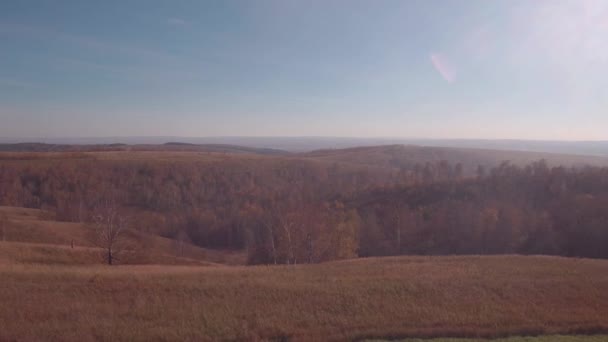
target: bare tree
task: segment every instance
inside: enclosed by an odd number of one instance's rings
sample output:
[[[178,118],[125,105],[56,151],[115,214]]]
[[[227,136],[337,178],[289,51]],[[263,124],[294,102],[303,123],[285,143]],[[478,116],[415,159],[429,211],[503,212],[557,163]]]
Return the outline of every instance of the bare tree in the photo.
[[[312,236],[309,231],[307,234],[307,244],[306,249],[307,247],[308,262],[309,264],[313,263],[313,253],[314,255],[313,248],[313,241]]]
[[[292,233],[294,229],[295,225],[292,219],[288,215],[283,213],[284,214],[280,214],[279,219],[280,225],[283,229],[285,234],[287,246],[286,264],[295,264],[298,262],[295,258],[294,247],[294,243],[292,237]]]
[[[262,220],[264,226],[267,230],[269,235],[268,238],[270,242],[270,250],[273,261],[273,262],[276,266],[277,262],[277,255],[276,242],[275,223],[274,221],[271,213],[266,213],[265,217]]]
[[[8,219],[6,215],[2,213],[1,215],[0,213],[0,231],[1,241],[5,241],[6,239],[6,228],[8,221]]]
[[[106,262],[111,265],[117,260],[116,255],[125,249],[125,234],[127,227],[127,221],[125,217],[121,215],[116,204],[110,201],[105,201],[94,210],[93,221],[93,241],[96,245],[104,250]]]
[[[396,251],[397,255],[401,255],[401,245],[402,221],[403,217],[402,216],[403,208],[403,204],[399,202],[397,202],[394,207],[395,219],[396,241]]]
[[[184,251],[186,242],[188,242],[189,238],[186,232],[185,231],[180,229],[176,235],[174,239],[174,247],[176,255],[176,256],[183,257],[184,255]]]

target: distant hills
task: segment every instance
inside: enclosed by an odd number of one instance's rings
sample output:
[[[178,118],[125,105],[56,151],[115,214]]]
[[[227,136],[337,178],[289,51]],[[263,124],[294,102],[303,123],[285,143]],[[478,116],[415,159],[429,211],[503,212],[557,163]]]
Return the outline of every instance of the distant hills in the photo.
[[[292,152],[308,152],[321,149],[336,149],[356,147],[361,146],[398,145],[413,145],[435,147],[476,148],[499,150],[538,152],[600,156],[608,156],[608,141],[567,141],[533,140],[485,139],[435,139],[413,138],[361,138],[339,137],[187,137],[160,136],[156,137],[108,137],[86,138],[0,138],[0,144],[30,143],[34,142],[55,145],[102,145],[117,144],[140,145],[156,145],[168,143],[174,144],[213,145],[220,149],[219,145],[225,145],[259,149],[268,149],[272,154],[272,150],[282,150]]]
[[[450,147],[396,144],[363,146],[344,148],[326,148],[302,152],[292,149],[282,149],[224,144],[199,144],[175,141],[159,144],[128,144],[122,143],[76,144],[26,143],[0,144],[0,152],[13,152],[0,157],[0,159],[23,158],[22,152],[44,153],[49,152],[60,152],[79,153],[75,156],[97,158],[95,152],[118,152],[118,154],[104,154],[106,158],[124,159],[122,152],[176,152],[176,154],[163,153],[162,155],[135,153],[129,154],[134,158],[147,159],[164,158],[168,155],[175,157],[180,155],[188,159],[186,151],[209,154],[220,154],[236,158],[240,155],[254,157],[275,157],[307,162],[320,162],[326,165],[337,163],[349,167],[382,169],[386,171],[391,170],[410,169],[416,165],[433,164],[444,161],[453,165],[461,164],[465,175],[474,175],[478,166],[493,168],[506,161],[516,165],[523,166],[542,159],[552,166],[578,167],[583,166],[608,166],[608,155],[543,152],[474,147]]]
[[[276,149],[251,147],[223,144],[196,144],[177,142],[169,142],[162,144],[142,144],[130,145],[121,143],[105,144],[61,144],[39,143],[26,143],[0,144],[0,152],[92,152],[115,151],[166,151],[189,152],[239,153],[270,155],[286,155],[290,152]]]
[[[522,151],[514,151],[495,149],[469,148],[456,148],[410,145],[386,145],[382,146],[371,146],[340,149],[327,149],[298,154],[304,157],[328,161],[388,168],[410,168],[416,164],[435,163],[445,161],[451,164],[461,164],[466,174],[473,174],[478,166],[489,168],[495,167],[504,161],[508,161],[515,165],[523,166],[542,159],[546,160],[552,166],[578,167],[587,165],[596,166],[608,166],[608,158],[601,156]]]

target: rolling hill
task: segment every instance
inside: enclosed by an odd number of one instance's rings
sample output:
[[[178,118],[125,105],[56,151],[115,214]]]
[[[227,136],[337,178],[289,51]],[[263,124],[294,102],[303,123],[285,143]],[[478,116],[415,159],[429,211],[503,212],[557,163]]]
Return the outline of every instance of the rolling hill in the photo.
[[[0,207],[0,215],[5,216],[8,220],[4,225],[0,238],[0,263],[35,264],[88,264],[92,265],[103,263],[103,253],[90,240],[90,228],[83,224],[68,222],[59,222],[54,220],[54,213],[35,209],[8,207]],[[125,256],[121,264],[157,264],[192,265],[245,264],[245,258],[243,253],[225,251],[207,250],[188,243],[179,246],[173,240],[137,231],[129,231],[129,240],[134,246],[134,251]]]
[[[36,143],[28,143],[0,144],[0,152],[93,152],[116,151],[173,151],[177,152],[182,151],[216,153],[224,153],[274,155],[288,155],[289,152],[277,149],[248,147],[228,144],[195,144],[176,142],[168,142],[163,144],[142,144],[132,145],[116,143],[112,144],[58,144]]]
[[[339,149],[319,150],[301,154],[302,157],[328,161],[392,168],[398,168],[411,167],[416,164],[435,163],[442,161],[446,161],[451,164],[461,163],[466,173],[471,175],[480,165],[486,168],[492,168],[507,160],[516,165],[523,166],[539,160],[544,159],[552,166],[578,167],[587,165],[598,166],[608,166],[608,158],[597,156],[586,156],[567,154],[498,150],[475,148],[428,147],[412,145],[386,145],[384,146],[370,146]]]
[[[571,222],[582,222],[592,241],[601,241],[606,168],[570,173],[536,164],[530,169],[502,167],[489,179],[471,177],[478,165],[493,167],[508,159],[518,166],[543,158],[552,166],[608,165],[603,158],[536,153],[392,145],[284,154],[218,146],[212,151],[200,151],[197,146],[173,144],[154,147],[114,146],[112,151],[0,152],[0,204],[0,217],[4,217],[0,250],[0,340],[26,340],[59,339],[69,341],[118,340],[238,340],[265,341],[358,340],[449,337],[493,337],[565,334],[608,334],[608,260],[536,256],[477,256],[467,244],[473,239],[457,239],[464,232],[483,241],[493,235],[498,244],[515,227],[514,241],[555,237],[549,214],[562,215],[569,235]],[[100,249],[90,242],[88,220],[108,189],[131,221],[129,236],[135,247],[115,266],[104,266]],[[374,257],[334,261],[358,256],[361,248],[379,236],[377,249],[367,251],[394,253],[394,211],[399,200],[408,205],[400,212],[411,219],[403,232],[418,253],[465,251],[470,255]],[[399,174],[444,162],[463,165],[465,174],[446,177],[438,172],[429,179],[410,183]],[[271,259],[255,259],[270,265],[244,267],[258,253],[270,255],[268,240],[277,244],[280,261],[299,265],[272,265]],[[183,249],[175,243],[179,233],[189,233]],[[589,224],[565,213],[580,213],[589,218]],[[526,235],[522,227],[537,227]],[[522,194],[535,201],[520,201]]]
[[[51,145],[97,145],[118,143],[132,145],[159,145],[169,141],[198,145],[235,145],[254,148],[286,150],[294,153],[307,152],[324,149],[346,149],[360,146],[407,145],[412,145],[428,147],[440,147],[470,149],[486,149],[506,151],[516,151],[608,157],[608,141],[574,141],[503,139],[449,139],[381,137],[371,138],[316,136],[288,137],[223,136],[209,137],[146,136],[130,137],[55,138],[0,138],[0,144],[7,144],[24,143],[33,141],[45,143]]]
[[[357,213],[347,212],[334,201],[344,201],[356,195],[417,184],[427,190],[430,183],[460,182],[465,178],[475,179],[478,166],[495,167],[509,159],[513,165],[522,166],[542,158],[548,160],[548,166],[608,165],[608,159],[603,158],[524,152],[511,152],[475,149],[457,149],[398,145],[367,147],[285,154],[252,151],[231,147],[241,152],[220,152],[225,146],[210,152],[199,152],[198,147],[185,144],[171,144],[140,150],[135,146],[118,146],[119,150],[55,152],[0,152],[0,204],[8,206],[38,208],[54,213],[57,220],[72,222],[87,221],[98,202],[105,197],[115,198],[136,231],[171,239],[185,233],[193,244],[209,249],[233,250],[263,253],[263,257],[251,256],[252,260],[268,260],[268,220],[281,220],[274,213],[284,211],[294,217],[306,207],[318,214],[314,217],[325,217],[325,222],[317,222],[318,227],[340,225],[334,220],[346,220],[354,227],[366,213],[356,207]],[[375,213],[376,218],[364,219],[365,228],[383,226],[384,233],[376,232],[374,240],[383,241],[373,248],[381,251],[394,237],[388,233],[392,224],[388,218],[389,210]],[[337,241],[330,228],[317,228],[313,239]],[[500,210],[502,217],[514,209],[495,205],[487,210]],[[579,187],[578,175],[568,175],[573,186]],[[317,256],[321,260],[334,258],[326,251]],[[527,219],[539,221],[529,215],[527,209],[519,208]],[[537,178],[538,186],[562,186],[558,184],[544,184]],[[353,246],[348,254],[356,256],[359,251]],[[249,248],[255,240],[259,249]],[[589,176],[596,177],[597,171],[589,171]],[[489,186],[487,191],[498,191]],[[589,191],[581,189],[581,195]],[[554,178],[560,177],[558,170]]]

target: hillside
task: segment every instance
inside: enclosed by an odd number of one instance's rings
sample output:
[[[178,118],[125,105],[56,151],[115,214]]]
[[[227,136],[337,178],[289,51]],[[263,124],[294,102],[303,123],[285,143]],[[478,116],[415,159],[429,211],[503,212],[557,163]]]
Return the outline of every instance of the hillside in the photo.
[[[595,155],[582,155],[551,152],[525,151],[483,148],[482,144],[469,147],[456,147],[413,145],[409,144],[383,145],[334,149],[322,149],[309,152],[292,153],[276,148],[255,147],[215,143],[201,144],[177,142],[168,142],[163,144],[83,144],[79,145],[63,144],[31,143],[0,144],[0,152],[73,152],[195,152],[211,154],[260,155],[279,157],[312,158],[321,160],[395,168],[410,167],[416,164],[435,163],[442,160],[453,164],[462,163],[468,171],[474,171],[479,164],[485,167],[493,167],[507,160],[518,165],[524,165],[544,158],[552,165],[574,166],[591,165],[599,166],[608,165],[608,157]]]
[[[598,246],[608,239],[601,225],[606,218],[600,208],[607,191],[602,158],[484,150],[435,148],[399,145],[319,151],[301,154],[278,155],[253,153],[198,152],[186,150],[43,152],[0,152],[0,205],[41,209],[54,214],[54,220],[69,223],[90,221],[99,202],[112,200],[129,219],[132,230],[172,241],[181,235],[194,245],[210,250],[247,252],[248,263],[317,262],[361,256],[412,254],[453,254],[536,253],[591,257],[605,257]],[[391,193],[387,198],[398,198],[402,206],[395,208],[386,199],[372,204],[382,192]],[[563,213],[577,213],[569,208],[586,208],[584,220]],[[597,167],[561,168],[556,165],[574,166],[593,165]],[[545,156],[548,163],[529,163]],[[356,202],[371,202],[372,206],[350,205]],[[492,248],[486,248],[490,240],[497,241]],[[399,217],[403,217],[398,229],[394,228]],[[420,202],[415,196],[423,196],[427,200]],[[584,222],[583,226],[574,228],[576,222]],[[587,195],[595,196],[585,202]]]
[[[239,153],[269,155],[288,155],[289,153],[285,151],[277,149],[248,147],[228,144],[195,144],[176,142],[168,142],[163,144],[138,144],[132,145],[115,143],[113,144],[58,144],[36,143],[26,143],[0,144],[0,152],[87,152],[122,151],[163,151],[167,152],[172,151],[184,151],[214,153]]]
[[[193,137],[157,136],[155,137],[108,137],[86,138],[39,138],[34,140],[51,145],[106,145],[118,142],[130,145],[158,145],[172,141],[188,144],[199,145],[234,145],[252,148],[273,149],[284,150],[294,153],[303,153],[317,150],[336,149],[347,149],[362,146],[412,145],[430,147],[471,149],[487,149],[503,151],[516,151],[588,156],[597,156],[608,157],[608,141],[576,141],[542,140],[494,139],[447,139],[415,138],[373,138],[304,136],[300,137],[241,137],[237,136],[217,137]],[[33,139],[29,138],[0,138],[0,144],[7,144],[24,143]]]
[[[371,338],[440,337],[492,337],[514,335],[602,333],[608,332],[608,261],[599,260],[509,256],[486,257],[468,256],[464,257],[398,257],[374,258],[328,263],[312,266],[240,267],[129,266],[107,267],[53,266],[0,264],[0,340],[26,340],[59,339],[67,341],[117,340],[285,340],[297,341],[328,340],[343,341]]]
[[[80,223],[62,222],[54,221],[54,213],[35,209],[8,207],[0,207],[0,215],[7,218],[0,232],[0,263],[37,264],[103,264],[102,251],[90,241],[90,228]],[[134,245],[133,250],[121,260],[121,264],[155,264],[188,265],[242,264],[245,262],[244,255],[240,253],[225,251],[206,250],[186,242],[179,245],[173,240],[137,231],[129,231],[129,242]]]
[[[608,158],[603,157],[534,152],[496,150],[476,148],[429,147],[410,145],[388,145],[384,146],[371,146],[329,150],[319,150],[301,154],[302,157],[356,164],[379,166],[391,168],[410,168],[416,164],[437,163],[441,161],[445,161],[451,164],[462,164],[466,175],[473,175],[479,165],[488,168],[496,167],[505,160],[517,165],[522,166],[543,159],[553,166],[578,167],[587,165],[598,166],[608,166]]]
[[[546,162],[536,162],[537,154],[395,146],[369,147],[285,155],[190,151],[188,145],[183,150],[31,152],[0,152],[0,247],[0,340],[192,340],[310,341],[454,337],[492,337],[565,334],[608,334],[608,261],[535,255],[542,254],[606,258],[608,186],[608,167],[569,168],[556,166],[602,165],[603,159],[556,156]],[[90,229],[104,204],[112,205],[127,224],[131,248],[117,258],[116,266],[105,266],[101,250],[91,242]],[[503,158],[511,156],[513,163],[503,163]]]

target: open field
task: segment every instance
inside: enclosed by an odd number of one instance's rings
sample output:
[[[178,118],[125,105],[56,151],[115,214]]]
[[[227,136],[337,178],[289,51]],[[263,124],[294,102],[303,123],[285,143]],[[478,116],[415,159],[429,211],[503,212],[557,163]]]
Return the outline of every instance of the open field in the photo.
[[[399,340],[399,342],[603,342],[608,341],[608,335],[551,335],[547,336],[514,337],[505,338],[491,339],[452,338],[424,339],[411,339]],[[380,342],[379,341],[367,341],[370,342]]]
[[[187,266],[68,266],[7,263],[0,265],[0,340],[27,340],[56,339],[77,341],[98,340],[265,340],[279,339],[302,340],[348,340],[371,338],[444,337],[496,337],[513,335],[608,333],[608,262],[601,260],[511,256],[471,257],[403,257],[373,258],[303,266],[209,267]]]

